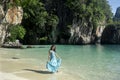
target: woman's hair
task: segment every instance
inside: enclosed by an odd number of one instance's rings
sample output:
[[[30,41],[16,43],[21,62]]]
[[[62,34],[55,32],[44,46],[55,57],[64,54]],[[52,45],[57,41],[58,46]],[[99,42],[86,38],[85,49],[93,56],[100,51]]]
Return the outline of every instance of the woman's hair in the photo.
[[[56,52],[56,49],[55,45],[52,45],[50,48],[50,50],[52,50]],[[55,47],[54,49],[51,48]]]

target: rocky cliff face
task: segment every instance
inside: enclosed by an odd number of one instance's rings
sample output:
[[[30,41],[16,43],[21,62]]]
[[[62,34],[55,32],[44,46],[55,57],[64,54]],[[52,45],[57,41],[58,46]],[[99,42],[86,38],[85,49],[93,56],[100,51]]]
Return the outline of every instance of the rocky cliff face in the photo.
[[[85,26],[81,26],[77,24],[76,25],[75,23],[71,29],[71,36],[69,40],[69,43],[78,44],[86,44],[91,42],[92,30],[94,29],[91,27]]]
[[[120,44],[120,24],[115,25],[114,23],[114,25],[110,25],[105,28],[102,35],[101,43],[104,44]]]
[[[4,23],[5,18],[5,14],[3,10],[3,6],[0,5],[0,43],[1,45],[4,41],[6,33],[6,29],[7,27],[5,21]]]
[[[94,43],[101,43],[101,37],[105,28],[105,21],[101,22],[99,22],[99,25],[96,30],[95,36],[93,40]]]
[[[76,44],[85,44],[96,43],[100,43],[101,37],[104,27],[105,27],[104,22],[100,22],[99,25],[95,31],[94,33],[93,31],[93,27],[88,26],[91,25],[87,22],[81,23],[80,22],[76,23],[76,20],[73,24],[73,25],[70,32],[71,34],[71,36],[69,40],[69,43]]]
[[[9,26],[19,24],[21,23],[23,15],[23,11],[21,7],[12,7],[8,9],[6,13],[5,12],[3,9],[3,7],[4,6],[0,5],[0,44],[3,44],[5,39],[5,37],[7,37],[9,35],[7,31],[8,27]]]
[[[23,15],[23,11],[21,7],[13,7],[9,9],[8,10],[5,17],[6,18],[6,22],[10,24],[15,24],[13,25],[20,24],[21,23]]]
[[[113,18],[114,21],[120,22],[120,7],[118,7],[116,11],[115,16]]]

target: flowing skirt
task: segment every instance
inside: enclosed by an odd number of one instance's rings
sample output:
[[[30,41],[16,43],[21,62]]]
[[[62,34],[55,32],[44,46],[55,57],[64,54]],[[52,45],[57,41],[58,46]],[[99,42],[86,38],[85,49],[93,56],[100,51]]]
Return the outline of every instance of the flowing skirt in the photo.
[[[51,60],[47,62],[46,67],[50,72],[57,72],[59,67],[60,67],[61,63],[61,59],[53,59],[55,58],[51,59]]]

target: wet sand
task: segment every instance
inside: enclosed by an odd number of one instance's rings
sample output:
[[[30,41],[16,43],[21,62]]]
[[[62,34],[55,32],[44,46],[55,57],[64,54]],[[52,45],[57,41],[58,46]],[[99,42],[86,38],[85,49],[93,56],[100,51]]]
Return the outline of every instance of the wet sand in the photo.
[[[74,80],[74,76],[73,78],[69,77],[72,75],[70,74],[64,74],[64,73],[60,67],[59,72],[52,74],[54,73],[51,73],[48,71],[47,70],[45,67],[45,65],[40,66],[31,64],[30,61],[31,60],[26,60],[19,57],[20,58],[16,58],[13,56],[8,55],[8,53],[0,53],[0,80]]]

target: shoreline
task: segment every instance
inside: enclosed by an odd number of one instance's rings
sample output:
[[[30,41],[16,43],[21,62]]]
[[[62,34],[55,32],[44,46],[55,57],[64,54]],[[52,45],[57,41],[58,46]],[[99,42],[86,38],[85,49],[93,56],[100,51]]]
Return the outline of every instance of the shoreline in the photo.
[[[3,53],[0,53],[0,79],[5,80],[37,80],[35,79],[42,80],[74,80],[74,77],[71,77],[71,75],[66,73],[67,72],[63,72],[62,69],[61,70],[60,68],[58,73],[54,73],[54,74],[49,72],[45,67],[45,64],[41,63],[43,64],[32,64],[32,61],[35,59],[28,58],[30,59],[26,59],[19,57],[19,59],[15,59],[11,57],[15,57],[13,55],[9,55],[12,53],[9,54],[8,52],[0,51]]]

